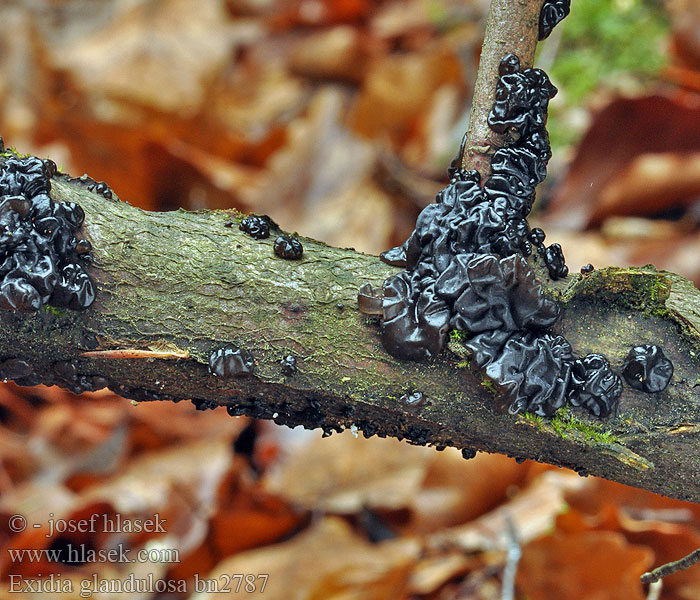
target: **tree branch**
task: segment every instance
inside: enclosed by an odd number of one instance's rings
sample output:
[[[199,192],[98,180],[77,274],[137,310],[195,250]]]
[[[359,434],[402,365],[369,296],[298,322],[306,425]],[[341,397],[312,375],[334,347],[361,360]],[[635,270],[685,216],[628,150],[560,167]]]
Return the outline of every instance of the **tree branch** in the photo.
[[[246,414],[286,424],[337,430],[349,429],[407,439],[416,443],[463,448],[466,457],[475,449],[549,462],[684,499],[700,501],[700,441],[700,364],[700,293],[683,278],[651,269],[606,269],[562,280],[547,291],[562,302],[564,312],[553,333],[565,334],[577,355],[601,351],[618,369],[631,346],[651,342],[661,345],[676,367],[673,382],[664,392],[653,396],[625,387],[617,415],[600,422],[579,409],[562,409],[551,421],[525,415],[513,417],[498,411],[499,398],[481,372],[470,367],[468,354],[455,337],[443,354],[427,363],[402,362],[389,356],[380,345],[377,323],[357,311],[357,289],[366,282],[378,286],[396,270],[369,256],[307,240],[302,261],[286,261],[273,255],[271,239],[256,241],[237,230],[234,211],[149,213],[95,194],[61,176],[53,180],[53,200],[78,202],[86,213],[84,233],[93,244],[95,261],[90,270],[98,289],[97,301],[84,313],[47,308],[33,313],[0,313],[0,357],[26,359],[43,382],[56,382],[56,361],[74,360],[78,374],[107,377],[114,392],[139,400],[194,399],[201,408],[227,405],[231,414]],[[498,141],[482,129],[495,85],[495,67],[507,50],[519,54],[523,65],[530,64],[537,28],[534,19],[543,1],[493,0],[469,138],[471,150],[483,141],[496,146]],[[224,380],[208,373],[208,355],[230,342],[253,353],[258,366],[255,376]],[[298,358],[297,374],[285,377],[278,361],[290,353]],[[475,167],[488,151],[469,152],[466,166]],[[418,390],[424,400],[411,402],[401,398]]]
[[[488,127],[487,117],[494,103],[496,86],[500,61],[507,53],[513,53],[519,57],[522,68],[532,67],[538,36],[539,15],[545,0],[491,0],[490,6],[474,92],[464,153],[462,157],[462,167],[466,169],[477,169],[481,175],[481,182],[486,181],[491,173],[491,156],[496,150],[504,145],[504,136],[497,134]]]
[[[271,239],[256,241],[229,224],[238,216],[231,211],[151,213],[98,196],[60,177],[53,182],[53,199],[78,202],[86,212],[84,232],[94,245],[95,262],[91,270],[99,292],[93,307],[84,312],[50,309],[34,313],[1,313],[0,356],[26,359],[45,382],[55,379],[54,362],[76,359],[79,374],[107,376],[115,392],[140,400],[194,398],[202,407],[229,404],[232,412],[273,419],[278,423],[338,430],[353,429],[444,446],[491,451],[558,464],[681,498],[700,500],[698,436],[700,429],[700,402],[697,353],[700,347],[700,292],[678,276],[647,269],[607,269],[571,277],[550,291],[564,303],[563,315],[555,330],[568,338],[577,354],[604,352],[618,368],[632,344],[652,342],[662,345],[676,367],[673,383],[662,394],[650,395],[625,387],[618,415],[601,422],[576,409],[563,409],[551,422],[525,415],[513,417],[497,411],[498,399],[479,371],[472,368],[458,340],[452,339],[449,351],[427,364],[394,360],[380,345],[377,325],[356,310],[357,288],[366,282],[378,285],[395,270],[373,257],[303,239],[304,259],[290,262],[274,256]],[[229,342],[251,351],[257,362],[256,376],[243,379],[221,379],[208,374],[208,354]],[[289,354],[297,356],[299,369],[293,377],[284,377],[278,360]],[[421,390],[427,399],[421,406],[400,401],[402,395]],[[97,352],[115,350],[149,350],[139,358],[140,352],[102,356]]]

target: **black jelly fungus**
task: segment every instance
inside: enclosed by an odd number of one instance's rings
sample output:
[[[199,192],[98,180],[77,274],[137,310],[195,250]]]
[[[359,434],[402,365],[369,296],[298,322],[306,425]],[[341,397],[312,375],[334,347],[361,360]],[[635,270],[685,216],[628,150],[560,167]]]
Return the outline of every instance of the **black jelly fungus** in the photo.
[[[245,407],[239,405],[231,404],[227,404],[226,407],[227,413],[231,416],[236,417],[244,415],[246,411]]]
[[[556,91],[544,73],[537,69],[521,69],[517,57],[508,54],[502,61],[496,101],[489,117],[489,125],[498,132],[515,132],[519,139],[495,153],[492,162],[493,175],[481,189],[477,172],[456,170],[450,184],[437,195],[436,202],[426,207],[417,219],[415,231],[403,245],[383,253],[382,258],[393,264],[405,265],[407,270],[384,280],[382,307],[383,313],[382,340],[386,349],[399,358],[422,359],[435,355],[444,347],[447,331],[471,320],[468,297],[481,298],[494,284],[493,278],[502,280],[498,285],[514,295],[513,306],[522,295],[537,303],[542,294],[536,284],[529,293],[525,284],[515,286],[508,274],[496,265],[499,259],[528,253],[533,241],[541,243],[543,236],[540,229],[530,233],[526,220],[534,200],[534,187],[544,179],[550,152],[545,127],[548,102]],[[532,271],[524,261],[508,268],[524,275]],[[550,253],[553,259],[561,256],[554,248]],[[554,271],[559,275],[565,267],[561,264]],[[481,264],[484,254],[492,257]],[[475,273],[476,281],[472,283],[470,273]],[[535,282],[534,273],[527,281]]]
[[[595,270],[593,265],[589,263],[581,267],[580,272],[583,274],[587,274],[592,272]]]
[[[95,299],[95,286],[85,268],[91,259],[91,245],[86,239],[77,240],[76,234],[84,220],[84,212],[78,205],[70,202],[53,202],[50,197],[51,179],[57,172],[54,162],[33,157],[21,158],[7,158],[0,166],[0,309],[36,312],[44,303],[79,310],[87,309]]]
[[[474,449],[470,448],[462,448],[461,453],[463,458],[466,459],[471,459],[475,457],[477,452]]]
[[[449,168],[450,182],[420,214],[413,233],[405,243],[381,254],[382,261],[406,269],[384,280],[380,305],[382,310],[381,338],[385,349],[397,358],[412,360],[428,359],[443,350],[449,330],[462,331],[462,343],[471,350],[476,363],[507,398],[507,410],[513,414],[523,411],[549,417],[568,402],[603,418],[615,409],[621,393],[622,383],[603,356],[592,354],[577,360],[567,339],[547,332],[559,318],[559,304],[546,296],[526,258],[534,248],[546,264],[551,279],[563,278],[569,273],[559,244],[544,246],[545,233],[539,228],[530,229],[526,220],[535,198],[535,187],[544,180],[551,152],[546,129],[548,103],[557,91],[544,72],[538,69],[522,69],[518,58],[510,53],[501,61],[494,105],[487,120],[491,129],[510,140],[492,155],[492,176],[480,187],[478,173],[462,169],[459,155]],[[377,296],[364,285],[357,297],[361,311],[373,313]]]
[[[15,380],[27,377],[33,374],[33,368],[29,363],[23,360],[14,358],[10,358],[0,363],[0,378],[5,379],[10,379]]]
[[[667,386],[673,374],[674,368],[672,363],[665,355],[661,347],[647,344],[634,347],[629,352],[623,367],[622,373],[626,382],[635,389],[649,393],[657,393],[663,391]]]
[[[414,391],[413,393],[400,395],[399,402],[404,406],[413,408],[422,406],[426,404],[428,400],[426,396],[422,392],[418,391]]]
[[[270,219],[265,216],[250,216],[243,219],[242,220],[239,226],[240,230],[249,235],[255,239],[264,239],[269,237],[270,233]]]
[[[573,406],[583,406],[596,416],[604,417],[610,414],[616,407],[622,391],[622,383],[620,377],[613,372],[607,359],[602,355],[593,353],[574,361],[571,372],[571,382],[568,399]]]
[[[230,346],[213,351],[209,359],[209,370],[213,375],[225,378],[238,377],[243,377],[253,374],[255,370],[255,362],[251,353],[244,349],[240,349],[235,346]]]
[[[284,376],[290,377],[296,374],[297,370],[297,362],[296,358],[292,355],[286,355],[280,362],[282,372]]]
[[[546,248],[544,255],[545,263],[549,271],[550,277],[553,279],[559,279],[567,276],[569,271],[567,265],[566,267],[562,250],[560,245],[555,243]]]
[[[41,382],[46,384],[52,383],[68,389],[75,394],[79,394],[85,392],[93,392],[110,386],[111,382],[108,378],[98,375],[81,374],[79,371],[79,365],[76,359],[58,361],[53,364],[53,375],[56,377],[45,377]],[[27,385],[24,381],[22,385]]]
[[[406,265],[406,259],[405,250],[402,246],[398,246],[385,251],[380,254],[380,259],[384,262],[390,265],[404,268]]]
[[[540,41],[546,39],[551,33],[555,26],[569,14],[570,10],[570,0],[545,0],[540,13],[539,24],[539,29],[538,36]]]
[[[358,289],[358,307],[359,311],[365,314],[380,315],[382,314],[382,299],[373,288],[371,284],[365,283]]]
[[[274,243],[274,253],[279,257],[290,260],[297,260],[302,258],[303,252],[303,247],[299,240],[287,235],[282,235],[277,237]]]
[[[216,402],[202,399],[192,399],[191,402],[195,406],[195,410],[200,411],[212,410],[220,406]]]

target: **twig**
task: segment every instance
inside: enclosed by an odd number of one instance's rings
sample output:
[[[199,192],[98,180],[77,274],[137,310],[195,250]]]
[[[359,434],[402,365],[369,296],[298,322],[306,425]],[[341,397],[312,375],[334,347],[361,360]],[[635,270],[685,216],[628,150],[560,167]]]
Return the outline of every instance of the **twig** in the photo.
[[[649,572],[645,573],[641,576],[641,582],[645,584],[653,583],[678,571],[687,569],[700,561],[700,549],[699,549],[676,561],[670,562],[659,567]]]
[[[654,582],[650,585],[648,594],[646,600],[658,600],[660,596],[662,589],[662,579]]]
[[[511,516],[507,514],[506,519],[507,546],[506,563],[504,569],[501,596],[501,600],[513,600],[514,596],[516,569],[522,553],[518,531]]]
[[[544,0],[534,0],[526,2],[519,0],[492,0],[490,6],[472,103],[466,147],[462,159],[463,168],[479,170],[483,182],[487,179],[491,172],[491,156],[495,150],[504,144],[503,136],[492,131],[487,124],[487,116],[494,102],[499,64],[505,54],[512,53],[518,56],[523,67],[532,67],[537,41],[539,16]]]

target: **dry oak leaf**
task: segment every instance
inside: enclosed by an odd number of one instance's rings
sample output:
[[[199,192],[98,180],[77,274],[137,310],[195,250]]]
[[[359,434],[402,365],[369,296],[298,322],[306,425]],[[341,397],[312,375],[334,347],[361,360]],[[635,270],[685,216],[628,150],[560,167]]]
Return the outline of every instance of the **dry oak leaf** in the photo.
[[[569,600],[644,600],[646,596],[639,578],[652,565],[653,553],[649,548],[629,544],[621,533],[603,531],[569,534],[557,533],[539,539],[525,546],[516,577],[517,590],[532,600],[564,599]]]
[[[417,540],[404,538],[373,545],[354,533],[345,521],[337,517],[326,517],[304,532],[283,543],[238,554],[218,564],[206,577],[212,579],[228,573],[264,573],[269,575],[264,593],[265,600],[304,600],[309,599],[338,600],[342,599],[383,600],[402,597],[412,568],[419,558],[420,546]],[[260,585],[262,581],[258,579],[256,592],[246,592],[242,588],[238,594],[206,593],[198,596],[198,600],[211,600],[261,598]]]

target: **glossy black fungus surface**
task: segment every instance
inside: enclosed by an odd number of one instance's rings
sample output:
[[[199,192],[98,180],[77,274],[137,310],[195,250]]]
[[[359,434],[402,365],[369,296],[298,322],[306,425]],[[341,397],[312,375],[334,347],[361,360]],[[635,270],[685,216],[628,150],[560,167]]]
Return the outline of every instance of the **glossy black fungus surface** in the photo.
[[[540,12],[539,27],[539,40],[541,41],[549,37],[554,27],[568,15],[570,11],[570,0],[546,0]]]
[[[111,383],[108,378],[98,375],[89,375],[79,373],[79,366],[77,360],[72,360],[58,361],[54,363],[53,368],[56,378],[51,382],[67,389],[76,394],[80,394],[84,392],[93,392],[108,387]],[[46,378],[42,382],[48,384],[50,380]]]
[[[95,299],[96,289],[86,269],[91,259],[91,246],[87,240],[79,240],[76,235],[84,220],[84,214],[79,205],[70,202],[56,203],[50,199],[51,177],[57,173],[54,161],[28,158],[8,158],[0,167],[0,309],[36,312],[44,303],[79,310],[87,309]]]
[[[234,346],[229,346],[215,351],[210,355],[209,362],[209,370],[212,374],[223,378],[242,377],[253,374],[255,370],[255,362],[250,352],[244,349],[240,349]]]
[[[382,316],[381,335],[385,349],[398,358],[414,360],[428,359],[443,350],[449,330],[458,329],[464,334],[463,344],[471,350],[475,361],[507,398],[507,410],[513,414],[525,411],[549,417],[568,402],[585,408],[601,418],[614,411],[621,392],[621,382],[604,357],[592,354],[577,360],[567,339],[547,332],[559,318],[559,304],[545,296],[541,285],[525,258],[536,248],[553,280],[569,274],[559,244],[544,246],[545,233],[539,228],[530,229],[526,219],[532,207],[536,186],[546,177],[546,165],[551,155],[546,128],[548,102],[557,91],[542,70],[522,69],[516,56],[507,54],[501,62],[495,103],[487,121],[493,130],[510,138],[511,143],[493,153],[491,177],[480,187],[478,172],[461,169],[459,155],[450,168],[451,183],[437,195],[436,202],[423,209],[407,242],[382,254],[383,261],[406,269],[384,280],[381,301]],[[371,312],[374,295],[367,288],[358,296],[363,312]]]
[[[661,347],[647,344],[634,347],[630,351],[624,364],[622,373],[626,382],[635,389],[649,393],[657,393],[662,391],[668,386],[674,370],[672,362],[666,357]]]
[[[15,358],[11,358],[0,362],[0,379],[5,380],[18,380],[30,376],[33,372],[33,367],[27,362],[23,360]]]
[[[72,177],[68,175],[62,174],[60,175],[66,180],[80,185],[84,187],[89,191],[102,195],[105,199],[113,199],[114,195],[112,191],[105,182],[99,182],[85,174],[79,177]],[[53,177],[57,175],[57,169],[55,164],[51,160],[53,173],[49,176]]]
[[[601,417],[607,416],[615,409],[622,391],[622,383],[620,377],[613,372],[607,359],[599,354],[590,354],[581,359],[577,359],[573,364],[571,382],[568,399],[573,406],[583,406],[596,416]]]
[[[287,377],[291,377],[297,373],[297,359],[292,355],[287,355],[280,361],[282,373]]]
[[[274,243],[274,253],[281,258],[292,260],[297,260],[302,258],[303,252],[303,247],[299,240],[287,235],[282,235],[277,237]]]
[[[87,189],[101,195],[107,199],[112,199],[113,195],[111,190],[108,185],[104,182],[97,182],[91,179],[87,185]]]
[[[593,265],[589,263],[581,267],[580,272],[583,274],[587,274],[593,272],[595,269]]]
[[[414,408],[419,407],[424,405],[429,401],[426,395],[419,391],[415,391],[410,394],[404,394],[399,398],[399,402],[403,405],[410,408]]]
[[[365,283],[358,289],[358,307],[359,311],[365,314],[378,315],[382,315],[382,298],[376,293],[371,284]]]
[[[559,244],[555,243],[545,249],[544,260],[549,272],[551,279],[558,279],[568,276],[569,270],[565,263],[565,261],[561,247]]]
[[[270,219],[265,216],[250,216],[243,219],[242,220],[239,226],[240,230],[249,235],[255,239],[264,239],[269,237],[270,233]]]
[[[533,243],[541,245],[544,237],[541,230],[530,232],[526,219],[531,209],[536,185],[544,179],[550,152],[545,126],[548,101],[556,91],[542,71],[535,69],[521,70],[517,57],[508,54],[502,61],[496,100],[488,122],[494,130],[513,134],[518,140],[494,153],[492,164],[493,175],[481,189],[477,172],[451,167],[452,181],[438,195],[435,203],[425,208],[417,219],[415,231],[404,244],[383,254],[382,259],[394,265],[405,265],[407,270],[385,280],[383,287],[382,341],[389,352],[403,359],[425,359],[441,352],[449,329],[463,329],[472,333],[493,332],[504,324],[504,331],[516,331],[522,327],[546,328],[555,320],[545,318],[542,324],[530,319],[547,303],[533,273],[522,257],[530,252]],[[563,258],[553,273],[558,276],[564,271]],[[500,338],[492,350],[503,348],[506,340]],[[495,298],[498,308],[488,309]],[[553,251],[551,256],[559,258],[561,254]]]

